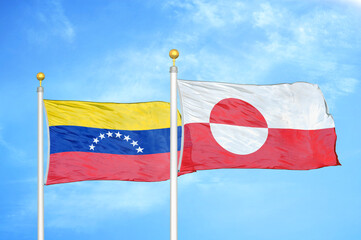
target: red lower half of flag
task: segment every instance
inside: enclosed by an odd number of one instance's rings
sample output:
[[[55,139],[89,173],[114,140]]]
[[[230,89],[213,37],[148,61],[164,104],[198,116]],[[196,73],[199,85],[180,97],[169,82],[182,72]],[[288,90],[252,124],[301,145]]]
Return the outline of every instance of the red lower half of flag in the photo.
[[[125,155],[98,153],[80,152],[62,152],[51,154],[50,157],[49,168],[46,185],[91,180],[115,180],[132,181],[151,182],[168,180],[170,175],[169,153],[152,154],[139,156],[137,155]],[[187,173],[185,170],[183,174]]]
[[[331,166],[340,165],[335,149],[336,139],[336,134],[334,128],[311,130],[283,129],[275,129],[269,128],[263,144],[253,152],[246,154],[239,154],[226,150],[218,140],[213,136],[210,123],[191,123],[185,125],[184,134],[184,150],[183,154],[181,172],[185,172],[210,169],[231,168],[250,168],[273,169],[305,170]],[[237,138],[243,138],[240,134]],[[221,134],[227,134],[226,132]]]

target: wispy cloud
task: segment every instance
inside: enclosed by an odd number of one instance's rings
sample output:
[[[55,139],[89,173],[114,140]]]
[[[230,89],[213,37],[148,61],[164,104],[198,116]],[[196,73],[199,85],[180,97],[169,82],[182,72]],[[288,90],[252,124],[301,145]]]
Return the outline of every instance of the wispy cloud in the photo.
[[[255,181],[254,175],[250,180],[241,181],[238,175],[238,181],[235,181],[235,175],[239,173],[230,173],[231,170],[217,170],[219,172],[209,171],[202,171],[189,175],[184,176],[179,180],[180,194],[184,192],[188,192],[184,194],[189,196],[189,192],[196,193],[197,200],[195,204],[189,204],[189,211],[197,210],[196,219],[198,215],[207,216],[204,221],[207,221],[209,214],[214,215],[210,218],[222,218],[222,222],[233,221],[239,221],[239,216],[241,213],[243,219],[253,219],[262,218],[276,214],[280,207],[284,207],[283,203],[277,202],[270,203],[268,197],[273,192],[281,192],[291,187],[294,184],[288,180],[287,182],[275,181],[266,183],[263,181]],[[216,206],[211,213],[198,205],[207,202],[208,206]],[[207,222],[206,226],[218,223]],[[227,203],[219,207],[219,202]],[[189,221],[198,221],[190,218]],[[272,207],[266,207],[272,204]]]
[[[357,87],[358,87],[360,81],[356,79],[352,78],[343,78],[339,79],[334,79],[330,81],[321,84],[320,86],[322,90],[326,93],[328,97],[327,101],[328,105],[330,108],[334,108],[336,104],[336,100],[340,97],[349,95],[355,92]]]
[[[297,73],[306,78],[301,80],[319,83],[321,87],[329,98],[331,107],[336,99],[341,96],[352,94],[357,86],[359,81],[358,67],[354,64],[352,55],[356,52],[361,52],[361,34],[353,27],[358,24],[359,20],[354,16],[348,16],[333,9],[325,10],[315,9],[301,16],[296,16],[290,12],[267,4],[266,7],[261,5],[261,12],[256,12],[255,17],[256,26],[262,28],[267,35],[267,41],[259,42],[257,47],[264,50],[265,56],[270,55],[276,55],[276,58],[272,60],[274,64],[285,64],[288,66],[293,65]],[[272,19],[275,15],[277,24],[270,26],[263,24],[257,24],[259,16]],[[350,54],[348,58],[344,58],[345,52]],[[284,14],[288,17],[283,18]]]
[[[79,230],[84,228],[87,232],[90,226],[95,227],[100,222],[109,217],[114,217],[115,212],[120,216],[123,214],[131,212],[134,215],[142,215],[152,211],[155,211],[167,203],[169,188],[165,182],[155,183],[143,183],[102,181],[104,182],[90,182],[74,183],[62,185],[57,185],[46,187],[46,194],[45,192],[46,203],[45,207],[47,216],[47,224],[49,227],[64,228],[75,228]]]
[[[217,1],[195,0],[188,0],[183,2],[177,1],[167,1],[163,7],[170,8],[175,7],[178,17],[182,17],[185,21],[189,21],[203,25],[207,28],[212,27],[220,28],[225,26],[228,24],[236,24],[241,23],[244,19],[244,5],[242,2],[228,1]],[[184,11],[186,10],[187,18],[183,18]]]
[[[354,93],[359,81],[353,78],[343,78],[341,82],[340,87],[339,87],[342,92],[347,94],[352,93]]]
[[[83,76],[87,83],[78,81],[79,87],[87,90],[84,94],[97,93],[91,95],[91,100],[129,102],[134,101],[169,100],[169,81],[168,69],[163,67],[171,65],[167,53],[173,46],[180,50],[180,55],[178,62],[180,78],[199,80],[209,80],[259,84],[298,81],[310,81],[322,85],[325,80],[335,82],[334,86],[341,86],[344,78],[353,78],[355,83],[351,86],[357,86],[360,77],[357,70],[358,66],[353,62],[348,62],[351,57],[345,58],[348,53],[352,56],[361,51],[361,34],[354,26],[361,22],[353,14],[345,15],[342,9],[312,7],[306,12],[298,12],[286,7],[269,2],[255,3],[235,2],[231,1],[221,2],[202,0],[189,0],[185,1],[172,1],[163,3],[163,10],[171,16],[174,23],[173,28],[156,40],[149,39],[146,45],[142,48],[119,49],[104,55],[86,66],[88,76]],[[72,81],[69,90],[77,89]],[[65,88],[69,83],[64,83]]]
[[[231,3],[223,5],[212,1],[190,1],[183,3],[172,1],[171,6],[177,11],[182,10],[178,26],[183,26],[190,22],[186,31],[182,31],[183,36],[193,36],[181,38],[186,40],[192,54],[184,59],[185,69],[191,77],[205,80],[209,80],[256,83],[268,83],[298,81],[309,81],[319,83],[327,80],[342,84],[345,78],[351,77],[355,83],[351,86],[356,86],[359,78],[358,67],[352,59],[356,52],[361,52],[361,33],[354,27],[361,24],[360,18],[353,14],[345,14],[344,9],[308,7],[308,11],[299,12],[281,5],[268,2],[258,4],[248,3],[243,3],[238,6]],[[234,10],[243,16],[238,18],[230,9]],[[233,48],[227,47],[230,40]],[[212,44],[206,44],[205,39],[212,42]],[[179,41],[179,35],[173,39]],[[349,57],[345,58],[346,53],[350,53]],[[203,6],[209,6],[208,11]],[[302,4],[307,5],[307,1]],[[189,43],[189,39],[194,42]],[[235,48],[238,44],[239,48]]]
[[[26,155],[25,151],[18,147],[15,146],[17,146],[16,144],[12,144],[5,140],[2,133],[3,130],[0,126],[0,151],[2,147],[5,151],[1,153],[4,154],[5,154],[13,159],[20,161],[24,159]]]
[[[171,66],[171,61],[167,55],[169,50],[161,46],[157,46],[153,48],[144,49],[140,50],[132,49],[126,51],[122,50],[107,55],[104,62],[100,64],[99,69],[100,75],[95,77],[104,77],[104,73],[106,74],[105,78],[110,80],[107,84],[111,84],[112,88],[101,94],[98,98],[102,101],[117,101],[121,102],[138,101],[164,100],[169,98],[169,93],[166,91],[162,91],[168,84],[169,80],[168,71],[164,66]]]
[[[284,20],[284,14],[278,9],[273,9],[269,3],[263,3],[261,4],[260,5],[260,10],[256,11],[253,12],[254,23],[253,21],[254,26],[258,27],[273,26],[273,27],[280,26]]]
[[[361,1],[359,0],[329,0],[332,1],[341,3],[350,4],[354,6],[360,7],[361,9]]]
[[[38,42],[42,43],[48,41],[49,38],[53,36],[59,37],[64,40],[68,42],[73,42],[75,35],[75,30],[73,25],[69,19],[66,15],[63,7],[60,0],[50,0],[52,1],[42,2],[39,6],[35,16],[38,23],[36,28],[30,28],[28,31],[29,36],[32,41]]]
[[[131,213],[133,217],[145,215],[153,211],[157,211],[169,204],[169,183],[165,182],[145,183],[130,182],[110,181],[92,181],[84,182],[45,186],[44,190],[46,227],[53,228],[69,228],[87,232],[91,229],[96,229],[97,226],[101,226],[101,222],[105,221],[110,218],[123,219],[124,214]],[[6,231],[16,231],[20,224],[28,223],[31,219],[35,219],[37,214],[36,205],[36,199],[32,196],[24,196],[15,203],[17,207],[13,211],[2,217],[15,228]]]

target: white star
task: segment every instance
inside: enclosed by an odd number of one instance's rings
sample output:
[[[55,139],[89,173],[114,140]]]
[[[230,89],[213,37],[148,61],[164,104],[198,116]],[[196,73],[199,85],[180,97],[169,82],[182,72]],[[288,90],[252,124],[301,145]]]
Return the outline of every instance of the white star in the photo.
[[[95,146],[93,144],[89,146],[90,148],[90,150],[94,150]]]
[[[105,138],[104,134],[100,134],[100,136],[98,136],[102,139]]]
[[[130,139],[129,135],[127,136],[125,136],[124,139],[125,140],[128,142]]]
[[[113,132],[112,134],[109,130],[108,133],[105,133],[109,136],[107,137],[112,137]]]
[[[94,141],[93,142],[97,144],[99,142],[98,138],[94,138]]]
[[[138,145],[137,141],[135,141],[133,140],[131,144],[132,146],[133,144],[133,147],[137,145]]]
[[[118,131],[117,133],[114,134],[116,134],[116,138],[121,138],[119,137],[123,134],[120,134]]]
[[[140,146],[136,149],[138,154],[139,152],[143,153],[143,149],[145,148],[141,148]]]

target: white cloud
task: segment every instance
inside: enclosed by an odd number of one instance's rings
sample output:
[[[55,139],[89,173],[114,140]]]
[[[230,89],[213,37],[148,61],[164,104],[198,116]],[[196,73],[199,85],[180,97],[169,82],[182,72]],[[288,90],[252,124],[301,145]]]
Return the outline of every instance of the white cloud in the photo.
[[[87,231],[91,228],[95,228],[103,221],[110,217],[122,219],[122,215],[130,213],[135,217],[158,211],[169,207],[170,201],[169,195],[170,189],[169,181],[148,183],[136,182],[108,181],[90,181],[84,182],[45,186],[45,205],[46,223],[48,227],[61,228],[72,228]],[[188,174],[179,178],[179,188],[185,191],[191,186],[198,185],[202,188],[207,187],[206,181],[210,187],[215,184],[216,180],[207,181],[196,175]]]
[[[349,4],[359,7],[361,7],[361,0],[333,0],[331,1],[335,1],[337,2]]]
[[[149,183],[133,182],[111,181],[90,181],[83,182],[44,186],[44,198],[45,228],[69,228],[78,231],[84,231],[88,232],[102,225],[101,222],[106,221],[110,218],[120,221],[126,221],[123,215],[130,215],[134,217],[145,215],[163,208],[169,205],[169,182],[159,182]],[[13,184],[21,184],[26,183],[31,189],[29,190],[31,194],[24,195],[17,199],[14,203],[17,207],[12,211],[3,216],[4,221],[8,222],[6,231],[17,231],[19,227],[23,227],[36,219],[37,211],[36,207],[37,203],[37,199],[34,195],[36,183],[36,179],[28,179],[18,182],[12,181]]]
[[[319,84],[328,97],[327,99],[330,106],[334,107],[337,98],[353,93],[358,84],[357,76],[358,76],[357,66],[350,63],[346,60],[353,58],[352,55],[356,52],[360,52],[361,34],[355,27],[360,23],[354,15],[345,15],[341,10],[337,10],[333,8],[327,9],[320,9],[316,8],[299,16],[289,10],[282,7],[277,7],[267,4],[260,4],[260,10],[256,10],[253,15],[255,19],[255,25],[263,30],[267,37],[267,41],[258,41],[256,49],[260,51],[253,51],[251,55],[255,55],[259,59],[263,58],[268,65],[267,71],[272,71],[276,66],[280,75],[283,71],[287,71],[287,68],[278,67],[282,65],[293,67],[295,76],[290,76],[289,81],[293,81],[294,77],[302,81],[314,82]],[[348,51],[352,51],[347,59],[343,57]],[[298,75],[302,76],[301,80]]]
[[[244,3],[197,0],[189,0],[184,2],[173,1],[164,3],[165,11],[172,10],[170,14],[178,14],[174,19],[174,28],[161,41],[155,42],[150,41],[148,47],[140,50],[134,49],[116,51],[107,55],[104,63],[97,64],[99,70],[93,75],[99,78],[108,79],[106,83],[113,86],[106,89],[97,99],[103,101],[119,101],[124,102],[153,100],[156,95],[156,100],[168,100],[169,96],[168,87],[168,68],[170,61],[167,54],[171,46],[180,47],[179,70],[179,77],[187,79],[220,81],[244,83],[267,83],[288,82],[297,80],[314,82],[322,85],[323,81],[332,81],[338,86],[344,85],[344,75],[348,75],[352,79],[356,79],[356,66],[341,62],[338,57],[343,54],[342,50],[360,51],[361,35],[356,30],[357,20],[352,16],[347,16],[342,12],[332,8],[328,9],[313,8],[301,14],[295,12],[283,6],[279,6],[266,2],[256,5]],[[281,75],[287,68],[279,67],[283,65],[287,66],[291,65],[294,69],[293,74],[302,75],[302,79],[292,76],[280,79],[277,74]],[[247,26],[253,26],[253,32],[249,33],[241,30]],[[340,90],[345,95],[353,92]],[[250,39],[247,34],[255,34]],[[351,88],[358,84],[349,84]],[[228,43],[232,39],[233,43]]]
[[[96,84],[104,90],[96,99],[100,101],[125,102],[137,102],[159,100],[167,100],[169,97],[169,91],[163,91],[164,88],[169,85],[169,71],[167,66],[171,66],[171,60],[168,55],[168,49],[156,46],[157,47],[139,50],[135,49],[116,51],[105,56],[105,61],[100,62],[96,72],[93,77],[99,79],[106,79],[106,81],[100,81]]]
[[[271,7],[272,6],[268,3],[262,3],[260,6],[261,10],[253,12],[254,24],[255,26],[260,27],[264,27],[270,25],[275,26],[279,25],[280,22],[283,21],[283,13]]]
[[[0,147],[2,147],[7,151],[8,155],[9,156],[13,159],[15,159],[18,161],[23,161],[26,155],[25,151],[20,148],[16,147],[18,145],[16,144],[12,144],[4,138],[2,133],[2,129],[0,126]]]
[[[78,66],[72,75],[72,79],[76,79],[78,81],[58,79],[62,81],[61,90],[58,87],[55,92],[60,96],[54,97],[59,99],[63,98],[87,101],[114,102],[120,102],[124,103],[133,102],[156,101],[169,101],[169,68],[172,62],[168,55],[170,48],[162,46],[164,41],[157,43],[151,43],[152,47],[137,49],[132,48],[126,49],[120,49],[106,53],[102,56]],[[49,92],[53,90],[48,88]]]
[[[337,99],[340,97],[348,95],[354,93],[360,81],[356,79],[352,78],[345,77],[341,77],[341,78],[334,79],[330,79],[330,80],[320,84],[320,86],[323,91],[328,98],[327,101],[328,105],[330,108],[334,108],[336,104]]]
[[[140,49],[133,48],[116,50],[105,55],[84,66],[84,71],[77,69],[86,74],[78,77],[74,75],[79,81],[64,82],[63,86],[73,92],[73,89],[83,89],[87,99],[98,101],[125,102],[134,102],[158,100],[169,101],[169,80],[168,67],[171,63],[167,52],[174,47],[180,49],[180,56],[177,61],[179,68],[179,77],[186,79],[221,81],[244,83],[271,83],[296,80],[291,76],[287,79],[279,79],[274,73],[282,74],[285,69],[279,67],[283,65],[293,65],[295,74],[301,74],[304,78],[298,80],[320,83],[324,79],[334,79],[331,81],[342,81],[345,74],[340,69],[345,70],[338,59],[340,48],[361,50],[358,44],[361,40],[361,36],[354,27],[356,23],[354,18],[332,9],[322,9],[314,8],[300,15],[283,6],[279,6],[266,2],[260,4],[231,2],[196,0],[165,2],[163,10],[173,16],[174,26],[167,34],[154,41],[150,40],[146,46]],[[356,68],[351,66],[347,71],[350,78],[358,79],[352,74]],[[247,27],[252,29],[242,30]],[[73,84],[79,84],[78,88]],[[79,100],[78,91],[76,95]],[[175,18],[174,13],[178,14]]]
[[[351,93],[355,92],[355,90],[357,86],[359,81],[353,78],[344,78],[340,80],[340,90],[345,93]]]
[[[242,2],[234,1],[218,1],[196,0],[188,0],[186,1],[168,1],[164,6],[167,8],[173,8],[173,7],[182,9],[182,11],[186,11],[187,16],[188,17],[184,18],[183,13],[178,13],[178,17],[185,19],[182,21],[188,21],[189,18],[193,22],[204,26],[207,28],[213,27],[218,28],[226,26],[229,24],[236,24],[241,23],[244,19],[244,5]]]
[[[102,225],[101,222],[106,221],[110,218],[116,221],[126,221],[124,215],[136,217],[140,217],[169,207],[169,196],[170,188],[169,181],[159,182],[137,182],[115,181],[88,181],[84,182],[72,183],[44,186],[44,196],[45,228],[68,228],[88,232]],[[9,231],[15,231],[19,226],[36,218],[37,212],[36,206],[37,200],[33,193],[37,190],[33,189],[31,195],[20,198],[16,203],[17,207],[15,211],[4,216],[5,221],[9,222],[13,229],[6,229]],[[196,175],[188,174],[180,178],[179,183],[179,189],[185,191],[196,182],[204,185],[204,181]],[[36,183],[36,179],[26,179],[20,183],[31,183],[32,187]],[[214,180],[209,183],[213,184]]]
[[[53,0],[42,3],[39,7],[39,9],[36,13],[37,20],[40,22],[37,28],[32,28],[27,31],[31,40],[37,42],[46,42],[51,36],[55,36],[59,37],[68,42],[73,42],[75,35],[75,30],[73,25],[68,18],[65,13],[62,5],[60,0]]]
[[[172,16],[173,27],[155,41],[150,40],[143,48],[119,49],[106,54],[85,66],[81,77],[73,76],[80,81],[64,82],[63,86],[72,92],[76,89],[83,89],[87,99],[98,101],[125,102],[135,102],[159,100],[169,101],[169,80],[168,67],[172,65],[167,52],[174,47],[180,49],[180,56],[177,61],[179,68],[179,78],[257,84],[299,81],[307,81],[317,83],[324,89],[330,89],[325,82],[330,82],[343,94],[337,94],[333,91],[328,91],[337,98],[354,92],[342,90],[357,86],[358,78],[357,66],[351,63],[344,62],[347,51],[354,55],[361,50],[361,34],[356,27],[360,22],[352,14],[348,15],[341,9],[312,7],[306,12],[300,12],[272,2],[252,3],[225,1],[189,0],[185,1],[172,1],[163,3],[163,10]],[[347,86],[341,87],[345,82],[349,82]],[[73,94],[79,99],[79,92]],[[344,80],[346,78],[354,79],[354,81]]]
[[[149,212],[156,211],[165,204],[168,204],[169,198],[169,186],[166,182],[150,183],[123,182],[115,181],[91,181],[87,182],[54,185],[45,187],[45,205],[46,223],[48,227],[63,228],[74,228],[79,230],[83,229],[86,230],[90,227],[96,227],[101,222],[110,217],[117,218],[114,213],[120,217],[126,213],[131,212],[133,216],[139,215],[143,215]]]

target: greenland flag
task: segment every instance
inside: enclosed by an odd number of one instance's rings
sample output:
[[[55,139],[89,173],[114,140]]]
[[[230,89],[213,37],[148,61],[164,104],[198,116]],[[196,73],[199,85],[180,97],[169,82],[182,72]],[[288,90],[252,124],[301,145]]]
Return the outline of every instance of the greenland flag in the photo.
[[[334,122],[332,117],[328,112],[327,106],[322,93],[317,85],[303,82],[289,84],[263,85],[244,85],[210,82],[178,80],[178,83],[183,111],[184,136],[183,155],[181,165],[181,172],[200,170],[226,168],[251,168],[274,169],[307,170],[330,166],[340,165],[335,151],[336,137]]]

